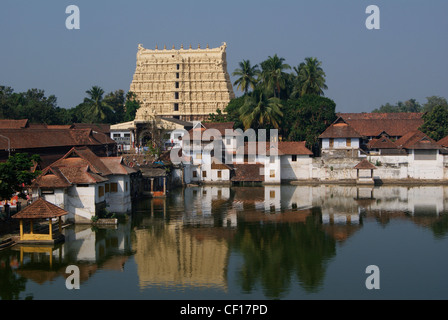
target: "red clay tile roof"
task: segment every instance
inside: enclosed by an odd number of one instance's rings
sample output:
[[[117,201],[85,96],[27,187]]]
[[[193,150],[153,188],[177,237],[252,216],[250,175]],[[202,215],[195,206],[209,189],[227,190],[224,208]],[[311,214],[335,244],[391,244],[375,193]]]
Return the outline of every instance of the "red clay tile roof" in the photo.
[[[260,175],[261,170],[264,166],[261,164],[233,164],[234,168],[234,171],[235,175],[230,179],[233,181],[238,181],[243,182],[241,181],[252,182],[260,182],[264,181],[264,177],[261,173]]]
[[[376,169],[376,166],[375,166],[366,159],[364,159],[353,168],[358,169]]]
[[[37,178],[32,181],[31,187],[50,188],[63,188],[68,187],[72,185],[71,183],[63,174],[57,167],[47,167]]]
[[[448,147],[448,136],[447,136],[443,138],[437,142],[440,145],[444,147]]]
[[[41,219],[58,217],[69,214],[68,212],[57,206],[47,201],[42,198],[39,198],[31,204],[20,211],[11,217],[18,219]]]
[[[422,132],[418,130],[414,130],[416,131],[409,132],[395,142],[395,143],[399,148],[408,149],[440,149],[441,145],[437,143],[437,142],[430,138]]]
[[[112,174],[128,174],[137,172],[137,170],[126,165],[125,165],[122,157],[100,157],[100,159],[103,163],[109,170]]]
[[[367,137],[372,136],[378,136],[382,133],[385,132],[391,136],[396,136],[400,137],[411,131],[417,130],[424,122],[422,117],[423,113],[341,113],[337,114],[342,118],[354,129],[360,134]]]
[[[28,121],[27,119],[17,120],[4,119],[0,119],[0,129],[17,129],[26,128],[28,125]]]
[[[387,137],[386,136],[382,136],[382,137],[373,139],[368,142],[367,147],[370,149],[397,149],[397,145]]]
[[[335,122],[330,125],[319,137],[320,138],[360,138],[363,136],[359,133],[354,128],[341,118],[338,118]]]
[[[27,149],[64,146],[98,146],[106,144],[114,145],[116,142],[106,135],[99,133],[95,133],[88,129],[39,129],[26,128],[22,129],[0,129],[0,134],[9,138],[10,140],[10,145],[12,149]],[[0,149],[6,149],[8,146],[8,141],[4,138],[0,140]]]
[[[33,181],[32,186],[37,187],[47,188],[67,187],[73,184],[89,184],[108,181],[107,176],[115,174],[127,174],[136,172],[136,170],[125,165],[122,157],[97,157],[88,147],[81,147],[77,148],[73,148],[60,159],[55,162],[48,167],[44,169],[43,173]]]

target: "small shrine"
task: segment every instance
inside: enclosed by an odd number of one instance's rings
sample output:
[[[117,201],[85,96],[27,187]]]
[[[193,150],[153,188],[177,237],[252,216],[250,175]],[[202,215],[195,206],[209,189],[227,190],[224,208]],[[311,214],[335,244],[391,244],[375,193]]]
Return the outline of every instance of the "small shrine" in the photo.
[[[52,244],[64,240],[64,237],[61,232],[62,228],[62,224],[61,217],[68,214],[68,212],[42,198],[39,198],[31,204],[12,216],[11,218],[20,219],[20,237],[18,243],[45,243]],[[35,229],[34,224],[43,220],[48,220],[48,232],[46,228],[41,229],[45,229],[45,233],[39,233],[39,231]],[[58,228],[56,232],[53,231],[53,218],[58,218]],[[29,222],[29,233],[24,232],[24,221]],[[45,227],[45,224],[42,225]]]
[[[374,180],[373,171],[376,167],[366,159],[364,159],[360,162],[354,167],[357,171],[357,183],[360,184],[374,184]],[[366,175],[365,172],[369,172]]]

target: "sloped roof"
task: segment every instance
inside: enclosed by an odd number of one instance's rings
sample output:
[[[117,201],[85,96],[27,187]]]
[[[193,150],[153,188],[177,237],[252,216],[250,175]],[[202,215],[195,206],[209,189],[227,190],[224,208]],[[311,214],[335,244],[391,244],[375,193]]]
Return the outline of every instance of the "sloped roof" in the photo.
[[[69,214],[68,212],[61,208],[47,201],[42,198],[39,198],[31,204],[20,211],[11,217],[18,219],[41,219],[58,217]]]
[[[357,132],[363,136],[378,136],[382,133],[385,132],[391,136],[396,136],[400,137],[411,131],[417,130],[424,122],[422,117],[424,113],[340,113],[337,115],[342,118]]]
[[[419,130],[409,132],[395,142],[395,143],[399,148],[408,149],[441,149],[441,145],[435,141]]]
[[[30,128],[16,129],[0,129],[0,134],[9,138],[11,148],[16,149],[25,149],[42,148],[66,146],[97,146],[107,144],[116,144],[116,142],[105,134],[92,132],[92,129],[55,129],[39,128],[34,129]],[[5,139],[0,139],[0,149],[6,149],[8,146],[8,141]]]
[[[123,157],[101,157],[99,158],[112,174],[129,174],[137,172],[137,170],[126,165],[124,163]]]
[[[19,129],[28,127],[29,124],[28,119],[15,120],[9,119],[0,119],[0,129]]]
[[[387,137],[386,136],[382,136],[382,137],[373,139],[368,142],[367,147],[370,149],[397,149],[397,145]]]
[[[214,157],[212,158],[211,169],[224,170],[230,170],[234,167],[232,165],[226,164],[224,163],[220,160]]]
[[[63,188],[71,186],[71,183],[63,174],[57,167],[46,167],[40,175],[33,180],[31,187],[52,188]]]
[[[92,171],[98,174],[105,175],[109,175],[113,173],[102,160],[87,147],[74,147],[65,155],[60,159],[52,164],[52,166],[65,167],[72,167],[90,166]]]
[[[376,166],[375,166],[366,159],[363,159],[362,161],[357,164],[354,168],[357,169],[376,169]]]
[[[331,124],[319,137],[320,138],[360,138],[363,136],[357,131],[342,118],[340,116],[336,121]]]
[[[233,164],[234,170],[235,175],[230,179],[233,181],[238,181],[243,182],[241,181],[254,182],[260,182],[264,181],[264,175],[260,174],[261,170],[264,166],[261,164]]]
[[[438,144],[444,147],[448,147],[448,136],[447,136],[443,138],[438,141],[437,144]]]

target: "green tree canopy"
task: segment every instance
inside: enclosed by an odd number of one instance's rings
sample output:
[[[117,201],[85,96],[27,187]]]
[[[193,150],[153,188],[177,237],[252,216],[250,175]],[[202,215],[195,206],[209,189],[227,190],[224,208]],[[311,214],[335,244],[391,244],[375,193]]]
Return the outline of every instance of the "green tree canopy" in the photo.
[[[426,112],[430,112],[436,106],[443,106],[448,107],[448,103],[446,98],[438,96],[431,96],[426,98],[427,100],[427,102],[423,104],[423,111]]]
[[[256,78],[259,74],[259,70],[257,65],[252,66],[250,60],[244,60],[241,62],[239,62],[239,67],[232,74],[232,76],[236,76],[238,77],[234,84],[240,90],[246,94],[250,88],[255,89],[257,82],[257,78]]]
[[[242,121],[243,125],[246,130],[250,128],[255,129],[266,128],[274,128],[279,129],[282,117],[283,117],[281,99],[274,97],[268,97],[264,91],[256,88],[251,94],[245,96],[244,102],[240,110],[240,120]]]
[[[271,92],[274,97],[279,98],[281,97],[281,91],[286,88],[287,84],[288,76],[285,71],[291,68],[289,64],[284,63],[285,59],[281,57],[278,57],[276,53],[273,57],[269,56],[267,60],[261,62],[261,73],[260,75],[262,83],[263,88],[270,97]]]
[[[443,138],[448,135],[448,106],[438,105],[433,107],[431,111],[423,115],[424,123],[420,128],[420,130],[433,139],[437,141]]]
[[[293,67],[297,75],[296,76],[294,89],[291,95],[298,97],[303,96],[307,94],[323,96],[324,94],[324,90],[328,89],[325,79],[326,75],[321,66],[322,62],[313,57],[308,57],[297,67]]]
[[[284,130],[283,135],[286,140],[295,141],[305,141],[308,148],[315,150],[319,135],[332,123],[335,121],[336,117],[335,108],[336,110],[336,105],[334,101],[325,97],[314,95],[305,95],[297,99],[291,99],[286,102],[284,112],[289,115],[283,119],[283,126]]]
[[[19,193],[19,197],[25,198],[23,191],[23,185],[29,185],[34,178],[40,173],[38,172],[32,172],[31,169],[35,162],[40,162],[40,156],[36,154],[30,156],[25,153],[17,153],[8,158],[7,162],[0,163],[0,194],[1,200],[9,200],[15,193]]]
[[[93,86],[92,88],[86,91],[88,97],[84,99],[84,104],[87,108],[89,118],[88,116],[87,122],[94,123],[108,123],[113,116],[114,111],[112,107],[103,99],[104,91],[101,87],[97,86]]]
[[[373,110],[372,112],[377,113],[392,113],[405,112],[403,113],[412,112],[422,112],[423,110],[422,106],[415,100],[417,99],[410,99],[404,102],[400,101],[398,102],[394,105],[387,103],[379,108]]]

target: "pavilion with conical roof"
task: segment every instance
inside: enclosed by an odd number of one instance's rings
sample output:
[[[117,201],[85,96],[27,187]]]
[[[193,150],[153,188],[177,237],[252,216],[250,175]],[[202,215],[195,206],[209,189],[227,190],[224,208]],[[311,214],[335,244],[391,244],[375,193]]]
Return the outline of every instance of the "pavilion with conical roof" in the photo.
[[[62,226],[61,217],[68,214],[68,212],[61,208],[41,198],[40,198],[11,217],[16,219],[20,219],[20,243],[54,243],[63,239],[63,236],[61,232]],[[35,233],[34,230],[33,223],[40,220],[45,220],[48,219],[48,233]],[[58,231],[54,234],[52,222],[56,216],[58,219]],[[29,221],[30,224],[29,233],[24,233],[23,221]]]

